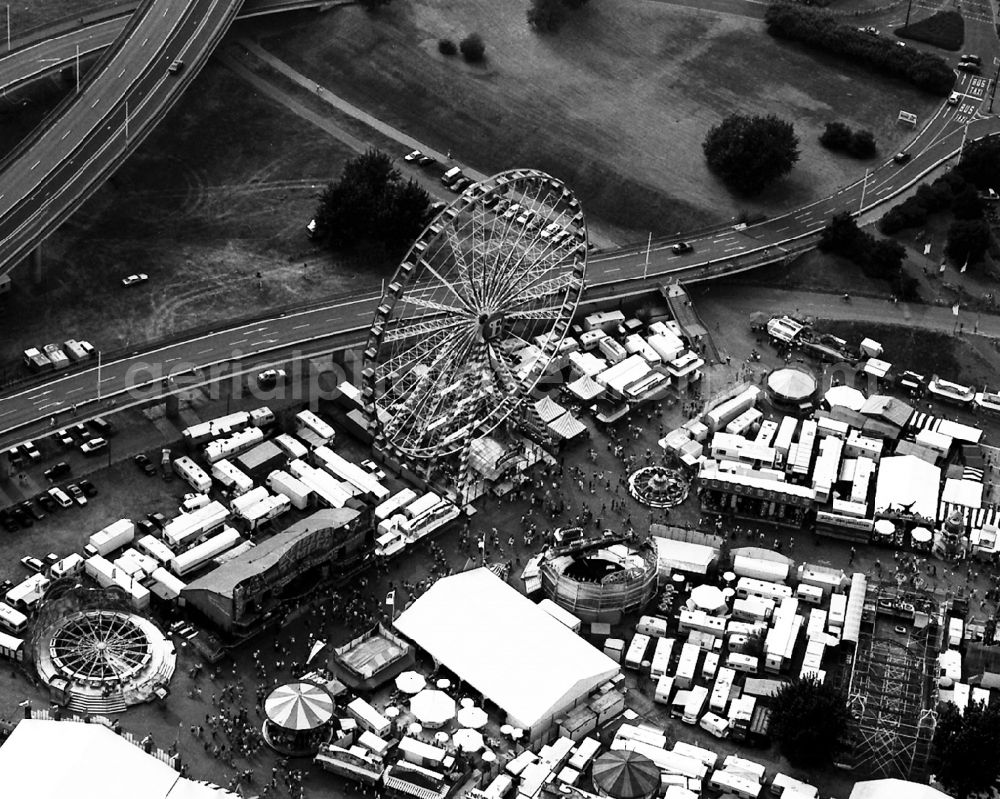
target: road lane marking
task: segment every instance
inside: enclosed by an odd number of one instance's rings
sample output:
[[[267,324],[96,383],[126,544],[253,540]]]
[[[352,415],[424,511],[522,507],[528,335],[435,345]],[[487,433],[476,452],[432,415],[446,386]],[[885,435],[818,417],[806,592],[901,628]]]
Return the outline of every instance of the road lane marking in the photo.
[[[213,352],[214,348],[210,347],[202,350],[197,353],[197,354],[201,355],[202,354],[207,354]]]
[[[105,378],[101,379],[100,383],[105,383],[115,379],[117,378],[114,376],[110,376]]]
[[[293,330],[305,328],[310,326],[309,322],[304,324],[296,325],[292,327]]]
[[[230,342],[229,343],[230,346],[234,346],[238,344],[241,344],[246,342],[246,337],[245,337],[238,340]]]
[[[614,267],[612,268],[606,268],[604,271],[607,273],[616,272],[621,271],[621,267]]]
[[[62,404],[62,401],[55,401],[38,407],[38,411],[45,411],[46,409],[58,406]]]
[[[784,232],[790,229],[790,226],[786,226],[777,230],[774,232],[779,233]]]
[[[69,389],[65,392],[68,394],[76,393],[84,390],[84,386],[78,386],[78,387],[70,389]]]
[[[31,168],[32,172],[40,163],[40,159],[38,162],[37,160]]]

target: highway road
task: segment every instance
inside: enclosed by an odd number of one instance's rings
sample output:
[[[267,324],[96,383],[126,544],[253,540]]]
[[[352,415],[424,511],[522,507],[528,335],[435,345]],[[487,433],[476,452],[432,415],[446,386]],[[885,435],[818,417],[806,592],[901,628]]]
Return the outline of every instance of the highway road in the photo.
[[[76,60],[101,52],[112,44],[125,27],[139,3],[129,2],[83,17],[57,23],[34,31],[22,41],[14,42],[14,49],[0,57],[0,91],[10,91],[30,81],[74,64]],[[303,9],[322,8],[329,0],[245,0],[237,15],[237,20]]]
[[[0,397],[0,442],[8,444],[43,431],[49,419],[57,415],[60,425],[70,422],[70,408],[78,408],[81,418],[136,404],[167,394],[186,384],[199,384],[217,379],[224,364],[238,363],[237,372],[253,372],[265,364],[362,343],[380,297],[368,294],[198,337],[70,374],[52,377],[47,383]],[[897,166],[890,157],[871,173],[833,195],[754,226],[716,230],[692,241],[694,252],[679,256],[672,255],[669,239],[650,247],[636,246],[591,256],[588,268],[588,296],[622,296],[651,288],[664,280],[694,282],[780,260],[811,245],[832,215],[846,210],[855,214],[875,207],[903,191],[960,151],[963,141],[1000,133],[1000,118],[982,115],[987,101],[988,78],[960,74],[956,88],[962,97],[957,105],[942,105],[930,120],[924,123],[907,149],[913,156],[909,163]],[[154,68],[141,73],[128,96],[140,99],[167,79]],[[102,119],[112,137],[123,132],[121,104]],[[163,71],[176,51],[167,46],[163,54],[148,60]],[[193,0],[193,9],[206,4],[218,10],[212,0]],[[161,0],[166,17],[170,15],[170,0]]]

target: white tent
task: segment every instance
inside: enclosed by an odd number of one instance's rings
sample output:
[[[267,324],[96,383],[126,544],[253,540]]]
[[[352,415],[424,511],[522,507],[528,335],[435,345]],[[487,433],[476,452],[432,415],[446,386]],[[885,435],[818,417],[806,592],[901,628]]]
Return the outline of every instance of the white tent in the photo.
[[[830,407],[838,406],[845,407],[854,411],[860,411],[865,403],[865,395],[860,391],[850,386],[842,385],[830,388],[824,396],[824,399]]]
[[[911,455],[884,457],[880,460],[876,486],[874,509],[876,514],[895,512],[909,512],[926,519],[934,520],[937,515],[941,472],[939,468]]]
[[[849,799],[902,799],[949,799],[949,795],[928,785],[897,779],[879,779],[859,782],[855,784]]]
[[[550,422],[566,413],[566,409],[554,401],[550,397],[545,396],[534,403],[535,409],[542,421],[546,423]]]
[[[176,771],[101,724],[33,719],[24,719],[19,722],[10,736],[0,748],[0,774],[3,778],[3,796],[39,799],[203,799],[209,795],[217,799],[236,799],[236,795],[215,786],[202,784],[183,778]]]
[[[682,571],[695,574],[705,574],[717,555],[717,551],[709,546],[653,536],[652,540],[657,550],[657,562],[658,574],[662,577],[668,576],[671,571]]]
[[[595,399],[600,396],[605,392],[605,388],[588,375],[585,375],[567,385],[566,389],[582,401],[586,402]]]
[[[532,730],[532,735],[547,729],[555,717],[577,703],[580,699],[620,670],[617,664],[484,567],[440,579],[395,620],[396,628],[463,680],[508,713],[506,722]]]

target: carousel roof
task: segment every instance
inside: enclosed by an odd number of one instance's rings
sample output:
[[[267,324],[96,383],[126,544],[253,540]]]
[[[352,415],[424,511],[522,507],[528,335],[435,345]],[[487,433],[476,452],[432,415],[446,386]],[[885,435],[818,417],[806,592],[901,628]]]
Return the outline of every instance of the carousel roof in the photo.
[[[774,371],[767,377],[767,385],[770,390],[788,400],[793,401],[804,400],[811,396],[816,389],[817,385],[815,377],[811,374],[798,368],[786,367]]]
[[[265,701],[265,711],[269,721],[287,730],[299,731],[314,729],[329,721],[333,714],[334,702],[325,689],[311,683],[298,682],[280,686],[272,691]]]
[[[625,750],[612,750],[595,759],[592,769],[593,780],[596,787],[616,799],[637,799],[654,795],[660,787],[660,770],[649,758],[636,752]]]
[[[857,412],[861,410],[864,406],[866,401],[865,395],[859,390],[853,387],[845,385],[833,386],[825,393],[824,398],[829,406],[841,406]]]

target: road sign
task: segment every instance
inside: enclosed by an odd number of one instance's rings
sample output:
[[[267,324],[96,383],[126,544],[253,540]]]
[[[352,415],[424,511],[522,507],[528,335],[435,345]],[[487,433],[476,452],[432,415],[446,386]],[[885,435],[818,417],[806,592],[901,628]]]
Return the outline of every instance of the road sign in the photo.
[[[917,123],[917,116],[913,113],[900,110],[898,117],[897,122],[903,122],[915,127]]]

